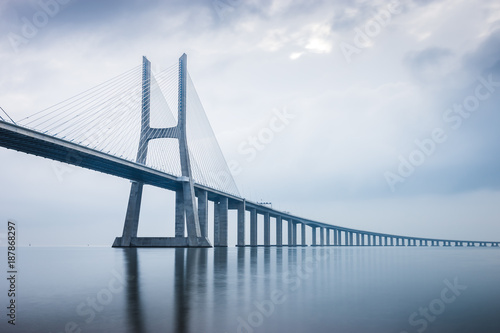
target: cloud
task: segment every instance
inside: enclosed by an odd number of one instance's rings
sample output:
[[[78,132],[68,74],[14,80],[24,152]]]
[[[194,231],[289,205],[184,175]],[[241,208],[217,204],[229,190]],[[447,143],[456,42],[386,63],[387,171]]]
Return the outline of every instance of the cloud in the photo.
[[[424,82],[439,81],[439,85],[445,76],[449,74],[450,70],[456,69],[450,66],[453,59],[453,53],[450,49],[437,47],[430,47],[421,51],[413,51],[408,53],[405,58],[404,61],[417,79]]]

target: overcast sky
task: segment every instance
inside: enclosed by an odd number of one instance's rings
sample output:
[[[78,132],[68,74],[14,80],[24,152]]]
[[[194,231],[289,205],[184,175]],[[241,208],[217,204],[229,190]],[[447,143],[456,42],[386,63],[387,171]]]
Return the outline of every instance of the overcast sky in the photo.
[[[272,202],[273,207],[313,219],[343,226],[404,235],[500,241],[500,113],[500,3],[496,1],[382,1],[250,0],[190,1],[4,0],[0,2],[0,105],[16,120],[50,106],[141,64],[143,54],[150,59],[155,71],[173,64],[183,52],[187,53],[190,74],[243,197]],[[111,245],[114,237],[121,235],[130,186],[127,180],[0,148],[0,219],[5,225],[1,231],[4,240],[7,218],[17,220],[22,245]],[[140,235],[157,236],[173,234],[173,192],[146,187],[141,214]]]

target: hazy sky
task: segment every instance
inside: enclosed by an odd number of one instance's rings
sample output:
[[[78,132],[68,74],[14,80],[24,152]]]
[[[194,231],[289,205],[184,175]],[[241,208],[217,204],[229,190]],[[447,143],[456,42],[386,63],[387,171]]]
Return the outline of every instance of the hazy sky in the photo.
[[[242,197],[273,202],[273,207],[327,223],[382,232],[429,237],[500,240],[500,130],[500,3],[496,1],[367,1],[269,0],[172,1],[4,0],[0,2],[0,105],[16,120],[50,106],[141,64],[143,54],[149,58],[155,71],[175,63],[182,53],[188,53],[189,71],[226,159],[231,162]],[[22,245],[111,245],[114,237],[121,235],[130,186],[127,180],[0,148],[0,231],[4,241],[7,219],[17,220]],[[140,235],[173,235],[173,192],[146,187],[141,214]]]

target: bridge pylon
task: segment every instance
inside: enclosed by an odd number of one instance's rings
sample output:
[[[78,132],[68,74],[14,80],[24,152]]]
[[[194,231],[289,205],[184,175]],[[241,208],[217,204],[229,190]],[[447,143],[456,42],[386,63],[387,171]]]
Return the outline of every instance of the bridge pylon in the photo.
[[[150,128],[151,62],[143,56],[142,88],[141,129],[136,162],[140,164],[146,164],[149,140],[170,138],[178,140],[182,175],[179,179],[181,184],[176,191],[176,202],[175,237],[137,237],[142,196],[144,183],[137,181],[132,181],[129,199],[122,236],[115,239],[113,247],[212,247],[208,238],[202,234],[196,200],[187,140],[186,125],[186,102],[187,92],[186,88],[187,72],[187,55],[183,54],[179,59],[178,104],[178,118],[176,126],[167,128]],[[186,225],[187,237],[183,234]]]

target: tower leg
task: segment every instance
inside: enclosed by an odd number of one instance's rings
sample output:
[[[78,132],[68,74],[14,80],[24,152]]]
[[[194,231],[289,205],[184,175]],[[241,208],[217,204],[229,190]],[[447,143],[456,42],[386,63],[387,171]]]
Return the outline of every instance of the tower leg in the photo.
[[[188,236],[188,245],[196,247],[199,246],[206,246],[207,239],[201,237],[201,231],[199,223],[198,214],[195,198],[193,185],[191,181],[184,181],[183,184],[184,210],[185,210],[187,228]]]
[[[126,247],[131,245],[131,237],[137,237],[138,226],[139,220],[140,211],[143,189],[143,183],[139,182],[132,182],[129,200],[127,210],[120,246],[124,246]]]

